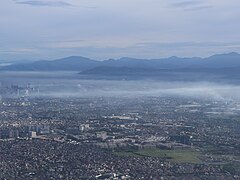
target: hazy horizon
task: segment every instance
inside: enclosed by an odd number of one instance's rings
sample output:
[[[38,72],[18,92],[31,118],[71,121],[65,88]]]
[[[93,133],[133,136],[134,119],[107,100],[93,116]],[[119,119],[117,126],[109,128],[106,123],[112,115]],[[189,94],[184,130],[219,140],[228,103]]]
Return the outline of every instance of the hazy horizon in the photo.
[[[173,55],[164,57],[148,58],[139,58],[131,56],[125,56],[117,58],[110,58],[112,57],[105,59],[96,59],[85,56],[77,55],[72,55],[60,57],[52,59],[51,58],[41,59],[25,59],[7,60],[2,60],[0,63],[0,67],[3,66],[7,66],[12,64],[16,64],[20,62],[20,63],[24,62],[28,63],[40,61],[53,61],[67,58],[76,57],[80,57],[87,58],[91,60],[100,61],[116,60],[120,60],[123,58],[135,59],[144,60],[162,60],[169,59],[173,57],[182,58],[200,58],[204,60],[206,58],[208,58],[217,55],[221,55],[236,54],[240,55],[240,53],[236,52],[221,52],[217,54],[211,54],[207,56],[190,56],[192,55],[186,56],[177,56]]]
[[[149,1],[143,0],[131,0],[133,1],[119,0],[114,1],[106,0],[101,1],[69,0],[6,0],[1,2],[0,13],[0,33],[2,34],[0,44],[0,60],[8,61],[25,60],[56,59],[69,56],[83,56],[99,60],[124,57],[147,58],[160,58],[172,56],[189,57],[195,56],[202,57],[206,57],[215,54],[231,52],[240,52],[240,37],[239,33],[240,27],[238,20],[240,16],[239,8],[240,2],[233,0],[226,1],[222,0],[197,0],[193,1],[183,0],[153,0]]]

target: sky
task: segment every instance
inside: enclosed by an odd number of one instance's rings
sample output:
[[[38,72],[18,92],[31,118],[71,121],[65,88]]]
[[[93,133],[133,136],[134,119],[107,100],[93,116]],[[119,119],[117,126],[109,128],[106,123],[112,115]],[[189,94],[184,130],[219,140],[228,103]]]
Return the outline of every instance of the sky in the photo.
[[[68,56],[83,56],[98,60],[103,60],[111,58],[129,57],[142,58],[160,58],[172,56],[189,57],[195,56],[206,57],[216,53],[240,52],[240,25],[239,21],[240,17],[240,0],[1,0],[0,9],[0,61],[32,60],[51,59],[55,59]]]

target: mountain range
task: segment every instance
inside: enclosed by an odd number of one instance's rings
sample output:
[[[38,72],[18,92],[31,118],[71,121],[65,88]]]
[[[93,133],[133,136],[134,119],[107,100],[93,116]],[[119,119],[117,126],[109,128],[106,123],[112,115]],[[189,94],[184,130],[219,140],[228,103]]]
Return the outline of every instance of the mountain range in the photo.
[[[240,54],[232,52],[234,53],[223,54],[219,54],[215,55],[205,58],[194,57],[190,58],[182,58],[173,56],[168,58],[156,59],[142,59],[130,58],[126,57],[118,59],[111,59],[103,61],[99,61],[79,56],[73,56],[55,60],[46,60],[24,63],[16,63],[6,66],[1,67],[0,70],[15,71],[84,71],[99,67],[118,67],[133,68],[156,69],[176,69],[189,68],[193,69],[206,68],[223,68],[240,67]]]
[[[196,57],[188,58],[182,58],[173,56],[168,58],[156,59],[142,59],[130,58],[126,57],[118,59],[111,59],[103,61],[99,61],[79,56],[73,56],[55,60],[48,61],[46,60],[24,63],[15,63],[10,65],[4,66],[0,66],[0,70],[5,71],[78,71],[80,75],[85,76],[97,78],[102,77],[116,77],[125,78],[132,77],[136,78],[143,77],[163,77],[171,78],[172,75],[175,78],[177,78],[178,74],[185,74],[185,76],[181,78],[190,78],[187,76],[205,77],[205,76],[209,77],[216,76],[223,76],[229,78],[233,78],[237,79],[240,78],[240,54],[232,52],[233,53],[222,54],[218,54],[205,58]]]

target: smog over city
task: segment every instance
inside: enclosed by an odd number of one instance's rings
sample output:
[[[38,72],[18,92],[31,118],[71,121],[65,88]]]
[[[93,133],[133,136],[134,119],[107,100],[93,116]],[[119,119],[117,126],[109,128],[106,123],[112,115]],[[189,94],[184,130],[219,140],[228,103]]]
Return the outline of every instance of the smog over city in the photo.
[[[238,21],[240,17],[240,3],[235,0],[224,1],[220,0],[127,0],[91,0],[3,0],[0,9],[0,179],[39,180],[45,179],[68,180],[141,180],[231,180],[240,179],[240,25]]]

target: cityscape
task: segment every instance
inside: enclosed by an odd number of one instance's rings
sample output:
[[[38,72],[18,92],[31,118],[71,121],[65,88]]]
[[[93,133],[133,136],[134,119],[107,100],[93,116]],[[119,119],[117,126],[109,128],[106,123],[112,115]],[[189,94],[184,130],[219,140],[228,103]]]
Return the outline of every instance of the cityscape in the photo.
[[[240,22],[240,0],[2,0],[0,4],[0,180],[240,180]]]
[[[230,100],[226,101],[206,98],[156,96],[116,97],[93,97],[63,98],[35,96],[31,97],[31,84],[24,87],[8,86],[8,92],[12,92],[13,97],[6,96],[1,98],[0,115],[1,122],[0,126],[1,150],[0,179],[116,179],[236,179],[240,178],[240,138],[239,130],[240,100]],[[22,90],[20,95],[18,88]]]

